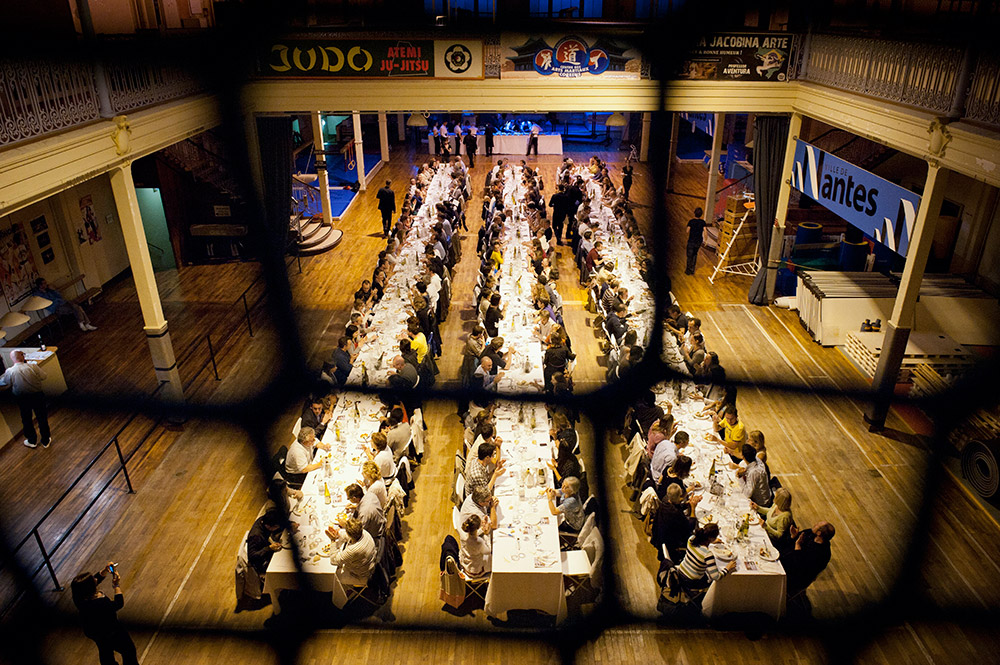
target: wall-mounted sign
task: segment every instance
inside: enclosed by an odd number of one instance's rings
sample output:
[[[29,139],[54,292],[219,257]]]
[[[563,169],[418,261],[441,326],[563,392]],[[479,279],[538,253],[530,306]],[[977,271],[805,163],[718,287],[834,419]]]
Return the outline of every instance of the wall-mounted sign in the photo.
[[[676,78],[696,80],[786,81],[788,76],[788,66],[795,36],[788,33],[723,33],[703,37],[687,55],[676,74]]]
[[[553,76],[564,78],[587,78],[591,77],[639,79],[641,70],[641,54],[629,44],[605,38],[589,39],[574,35],[552,36],[524,35],[505,35],[501,39],[502,64],[501,78],[532,78]]]
[[[228,205],[214,205],[213,207],[214,217],[231,217],[231,207]]]
[[[257,76],[286,78],[293,77],[335,78],[348,77],[387,78],[483,78],[482,42],[473,40],[352,40],[291,39],[269,44],[257,58]]]
[[[905,256],[913,229],[920,200],[919,195],[854,165],[801,140],[797,140],[793,166],[790,176],[792,186],[899,254]]]

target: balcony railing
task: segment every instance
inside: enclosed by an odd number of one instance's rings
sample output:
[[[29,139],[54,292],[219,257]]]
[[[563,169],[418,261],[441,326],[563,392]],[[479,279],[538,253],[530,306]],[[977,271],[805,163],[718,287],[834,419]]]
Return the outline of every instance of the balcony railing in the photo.
[[[802,79],[840,89],[945,114],[951,109],[957,93],[963,64],[964,49],[945,45],[918,44],[885,40],[826,35],[813,35],[809,44]]]
[[[966,118],[1000,128],[1000,54],[992,53],[979,55],[973,74],[972,81],[966,103]]]
[[[87,61],[71,62],[0,60],[0,145],[7,145],[39,137],[105,117],[128,112],[192,94],[202,89],[200,82],[179,68],[161,66],[123,57],[120,61],[109,60],[97,66]]]

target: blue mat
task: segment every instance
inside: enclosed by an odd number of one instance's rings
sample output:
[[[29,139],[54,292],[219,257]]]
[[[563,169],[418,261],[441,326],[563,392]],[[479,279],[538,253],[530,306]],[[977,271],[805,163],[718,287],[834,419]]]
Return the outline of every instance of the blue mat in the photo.
[[[703,132],[699,131],[691,132],[690,125],[686,122],[682,121],[679,125],[677,156],[680,159],[691,160],[704,160],[706,150],[711,150],[712,144],[712,138]]]
[[[339,217],[343,215],[352,201],[354,200],[356,193],[346,189],[330,189],[331,211],[332,217]],[[306,217],[322,215],[322,206],[318,197],[307,203],[305,208],[306,212]],[[293,189],[293,195],[296,199],[301,201],[304,195],[304,190],[300,189]]]
[[[342,155],[338,154],[334,156],[328,156],[327,169],[329,180],[331,186],[347,186],[357,181],[357,173],[356,168],[347,171],[345,161]],[[316,174],[315,159],[310,151],[304,151],[295,160],[295,172]],[[366,175],[370,175],[381,158],[381,153],[364,153],[364,163]]]

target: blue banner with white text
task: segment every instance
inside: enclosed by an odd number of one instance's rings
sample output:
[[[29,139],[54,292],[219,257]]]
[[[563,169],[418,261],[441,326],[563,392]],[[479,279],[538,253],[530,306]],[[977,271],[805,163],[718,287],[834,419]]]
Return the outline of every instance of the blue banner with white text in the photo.
[[[790,177],[792,186],[860,229],[868,235],[902,256],[906,255],[920,201],[919,195],[803,141],[796,140],[795,156]]]

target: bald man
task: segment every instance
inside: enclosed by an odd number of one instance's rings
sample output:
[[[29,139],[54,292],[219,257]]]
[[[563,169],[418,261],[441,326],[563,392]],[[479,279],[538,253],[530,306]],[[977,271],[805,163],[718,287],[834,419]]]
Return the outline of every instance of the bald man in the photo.
[[[390,386],[395,389],[410,389],[414,387],[417,381],[417,371],[411,364],[407,363],[401,355],[398,355],[393,358],[392,364],[394,372],[390,374],[388,378]]]
[[[10,388],[19,407],[25,439],[22,443],[28,448],[37,448],[37,441],[33,418],[37,416],[39,433],[43,448],[48,448],[51,442],[45,399],[42,389],[42,383],[46,375],[35,362],[27,363],[23,352],[16,350],[9,354],[14,365],[7,369],[0,379],[0,387]]]

